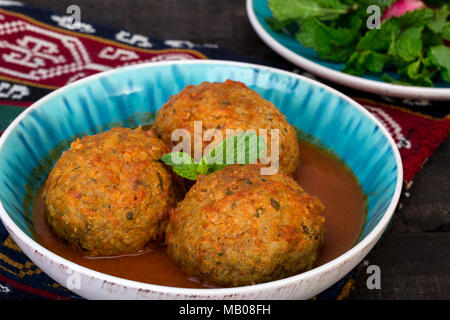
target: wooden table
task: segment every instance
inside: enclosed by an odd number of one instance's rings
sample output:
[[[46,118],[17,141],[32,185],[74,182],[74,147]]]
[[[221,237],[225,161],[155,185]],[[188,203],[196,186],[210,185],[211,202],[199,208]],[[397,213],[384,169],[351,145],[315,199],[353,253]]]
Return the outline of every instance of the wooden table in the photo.
[[[366,286],[367,275],[364,269],[356,278],[355,287],[350,296],[351,299],[450,299],[450,138],[441,146],[416,177],[409,193],[411,197],[403,199],[403,207],[398,210],[388,231],[379,243],[367,257],[368,261],[379,266],[381,270],[381,290],[369,290]],[[214,43],[243,55],[272,62],[283,62],[282,58],[268,48],[254,32],[247,18],[244,0],[213,1],[203,0],[163,0],[159,1],[115,0],[28,0],[28,4],[64,12],[69,5],[76,4],[80,6],[82,20],[117,27],[122,27],[133,32],[163,39],[176,39],[189,40],[197,44]]]

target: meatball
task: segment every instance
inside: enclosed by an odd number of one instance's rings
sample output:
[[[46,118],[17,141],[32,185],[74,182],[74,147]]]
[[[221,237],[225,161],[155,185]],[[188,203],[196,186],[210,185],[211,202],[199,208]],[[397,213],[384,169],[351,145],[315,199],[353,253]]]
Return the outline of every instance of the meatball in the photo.
[[[219,129],[225,139],[227,130],[231,129],[235,130],[240,129],[244,131],[251,129],[259,133],[259,129],[267,129],[267,144],[268,156],[271,156],[271,134],[270,129],[279,129],[279,169],[286,174],[291,175],[296,169],[299,163],[299,151],[297,138],[295,130],[286,120],[285,116],[269,101],[264,99],[256,92],[252,90],[242,83],[237,81],[228,80],[222,83],[214,83],[204,82],[197,86],[191,85],[187,86],[179,93],[170,97],[170,98],[157,113],[154,128],[158,135],[166,142],[170,144],[172,132],[176,129],[186,129],[190,132],[192,139],[195,143],[202,143],[202,137],[194,134],[194,121],[202,121],[203,132],[209,129]],[[210,142],[203,142],[204,149]],[[216,139],[212,145],[221,141]]]
[[[320,215],[324,207],[317,198],[309,195],[290,177],[280,173],[273,175],[260,175],[260,165],[233,165],[206,176],[201,176],[178,205],[175,210],[171,212],[166,232],[167,251],[172,260],[181,266],[188,274],[198,276],[212,283],[222,286],[239,286],[255,284],[279,279],[293,275],[311,268],[316,260],[319,246],[323,241],[325,219]]]
[[[181,197],[180,191],[183,187],[180,182],[158,159],[170,150],[152,131],[145,131],[140,127],[134,130],[123,128],[115,128],[109,131],[79,139],[72,143],[69,150],[65,151],[52,169],[45,186],[44,195],[48,221],[58,235],[72,245],[83,250],[89,255],[114,255],[138,251],[149,241],[163,236],[168,219],[169,212]]]

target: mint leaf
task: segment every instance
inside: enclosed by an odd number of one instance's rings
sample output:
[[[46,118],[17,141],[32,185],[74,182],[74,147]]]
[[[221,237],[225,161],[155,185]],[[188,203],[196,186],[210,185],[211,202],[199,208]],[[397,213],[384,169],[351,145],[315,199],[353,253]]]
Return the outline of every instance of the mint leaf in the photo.
[[[213,166],[215,168],[220,168],[224,166],[237,163],[244,164],[253,163],[264,155],[267,147],[263,137],[258,136],[255,131],[246,131],[248,132],[243,132],[228,138],[222,141],[214,147],[209,154],[205,156],[207,162],[209,166]]]
[[[263,157],[267,148],[263,137],[259,137],[254,131],[248,131],[230,137],[222,141],[207,155],[202,158],[199,163],[195,163],[193,158],[183,152],[174,152],[164,155],[161,159],[165,164],[171,166],[175,173],[186,179],[196,180],[199,175],[205,175],[224,168],[225,167],[237,163],[242,164],[255,163],[257,159]]]
[[[182,164],[187,165],[193,165],[194,163],[194,159],[186,153],[182,152],[174,152],[164,155],[161,159],[165,164],[170,165],[178,165]]]
[[[302,22],[301,26],[301,30],[296,36],[297,40],[305,47],[309,47],[316,51],[320,58],[338,62],[343,62],[348,59],[355,48],[356,44],[356,40],[359,35],[359,30],[362,24],[362,19],[354,19],[352,28],[346,28],[340,27],[336,28],[327,25],[317,19],[307,19]]]
[[[392,59],[388,55],[368,50],[358,51],[352,54],[345,67],[343,70],[345,72],[356,75],[362,75],[368,72],[378,73],[382,71],[386,63]]]
[[[256,132],[246,132],[236,135],[234,141],[235,141],[236,151],[235,158],[236,162],[242,164],[255,163],[257,159],[263,156],[266,150],[266,145],[264,139],[256,134]]]
[[[407,62],[410,62],[421,56],[422,46],[422,41],[421,37],[423,26],[415,26],[407,29],[401,33],[396,43],[396,50],[397,56]]]
[[[433,85],[431,78],[433,77],[436,72],[436,68],[430,67],[424,62],[422,58],[420,58],[415,61],[411,63],[404,66],[398,70],[398,73],[403,76],[407,79],[413,84],[429,87]]]
[[[172,167],[175,173],[184,178],[191,180],[196,180],[199,174],[202,174],[196,170],[197,166],[197,165],[193,164],[195,165],[176,165]]]
[[[276,32],[280,32],[291,24],[292,24],[292,20],[290,19],[283,20],[281,21],[273,17],[269,17],[265,19],[266,23],[268,24],[270,28]]]
[[[344,4],[338,0],[318,0],[314,1],[308,0],[269,0],[268,5],[272,12],[274,17],[280,21],[292,19],[305,19],[315,17],[315,18],[332,19],[337,17],[342,14],[344,14],[348,11],[350,6]]]
[[[428,28],[425,28],[422,33],[422,39],[424,51],[426,52],[429,47],[440,45],[445,43],[444,42],[442,35],[434,32]]]
[[[430,63],[432,63],[440,70],[441,76],[444,81],[450,82],[450,50],[447,46],[443,45],[438,45],[440,46],[435,46],[430,48],[428,52],[428,56],[430,60]]]
[[[440,10],[436,10],[435,13],[435,19],[427,23],[428,28],[429,28],[436,33],[441,33],[443,30],[447,22],[447,18],[449,14],[448,8],[445,4]]]
[[[423,26],[430,22],[434,19],[435,14],[433,9],[425,8],[423,9],[417,9],[411,12],[409,11],[403,15],[399,17],[391,18],[388,20],[394,19],[398,21],[399,25],[402,30],[408,28],[415,26]]]
[[[444,27],[442,31],[442,35],[443,39],[450,41],[450,22],[448,23],[444,26]]]
[[[364,35],[359,41],[356,48],[359,50],[371,50],[379,52],[388,50],[392,42],[393,42],[400,32],[400,26],[398,20],[393,19],[389,19],[382,22],[379,29],[374,29],[367,31]]]
[[[410,64],[406,67],[406,73],[411,79],[415,79],[419,78],[420,74],[420,71],[419,73],[421,62],[419,58],[418,60]]]
[[[197,176],[201,173],[201,167],[198,171],[199,165],[194,163],[194,159],[187,154],[183,152],[174,152],[164,155],[161,159],[166,165],[170,165],[174,171],[179,175],[185,178],[192,180],[196,180]]]
[[[200,162],[197,166],[196,171],[200,174],[207,174],[209,170],[209,167],[205,159],[203,157]]]

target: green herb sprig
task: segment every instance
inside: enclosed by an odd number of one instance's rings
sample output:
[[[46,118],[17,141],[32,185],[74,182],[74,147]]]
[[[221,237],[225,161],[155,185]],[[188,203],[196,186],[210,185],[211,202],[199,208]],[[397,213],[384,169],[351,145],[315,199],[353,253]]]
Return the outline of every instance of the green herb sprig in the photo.
[[[191,180],[196,180],[199,175],[206,175],[236,163],[243,164],[253,163],[264,156],[267,148],[264,138],[259,136],[254,131],[246,131],[230,137],[218,143],[208,154],[203,157],[196,163],[192,157],[186,153],[182,152],[172,152],[165,155],[160,159],[167,165],[172,166],[174,172],[184,178]]]

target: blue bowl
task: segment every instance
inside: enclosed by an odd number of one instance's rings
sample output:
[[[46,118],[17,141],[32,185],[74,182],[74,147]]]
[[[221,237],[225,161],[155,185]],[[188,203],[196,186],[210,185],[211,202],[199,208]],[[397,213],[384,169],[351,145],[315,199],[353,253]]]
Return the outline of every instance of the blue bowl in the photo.
[[[37,102],[21,114],[8,128],[0,139],[0,217],[13,238],[26,254],[42,269],[61,284],[65,286],[70,270],[80,275],[82,286],[74,292],[88,298],[222,298],[227,297],[240,298],[309,298],[330,286],[351,270],[372,248],[388,224],[398,200],[402,184],[402,169],[400,156],[393,140],[383,126],[366,110],[348,97],[316,81],[287,72],[267,67],[233,62],[206,60],[152,63],[122,68],[88,77],[55,91]],[[75,264],[50,252],[33,240],[31,222],[32,196],[46,177],[55,161],[71,140],[84,135],[99,133],[116,126],[134,127],[152,122],[156,112],[172,96],[190,84],[198,84],[204,81],[223,81],[227,79],[240,80],[275,104],[286,116],[290,123],[310,135],[341,158],[354,172],[368,197],[368,214],[359,242],[350,250],[333,261],[309,271],[289,278],[258,285],[235,288],[215,289],[183,289],[140,283],[103,274]],[[105,290],[105,281],[114,285],[115,290]]]

